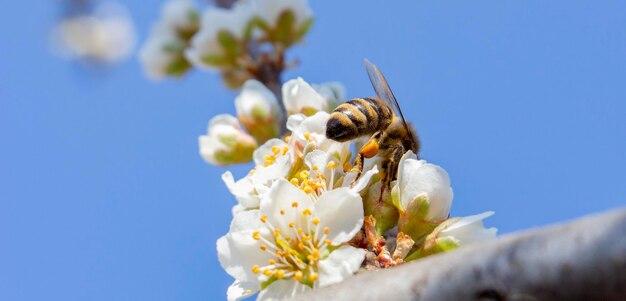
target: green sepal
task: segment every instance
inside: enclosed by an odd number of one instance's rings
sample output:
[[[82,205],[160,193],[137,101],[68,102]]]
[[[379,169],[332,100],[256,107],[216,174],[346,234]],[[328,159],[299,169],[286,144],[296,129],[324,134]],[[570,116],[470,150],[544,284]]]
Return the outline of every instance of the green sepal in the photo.
[[[451,237],[444,237],[442,238],[437,238],[435,242],[436,246],[442,251],[447,252],[447,251],[451,251],[459,247],[459,241]]]
[[[181,57],[170,64],[166,69],[166,74],[174,76],[179,77],[185,74],[191,68],[191,64],[185,59]]]

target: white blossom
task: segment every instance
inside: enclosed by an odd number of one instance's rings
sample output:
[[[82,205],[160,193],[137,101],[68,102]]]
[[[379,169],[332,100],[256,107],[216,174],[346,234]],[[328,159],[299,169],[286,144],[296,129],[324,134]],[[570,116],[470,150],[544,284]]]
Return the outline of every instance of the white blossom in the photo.
[[[233,116],[226,114],[214,116],[209,122],[208,129],[208,134],[199,137],[199,143],[200,153],[204,160],[215,165],[225,165],[250,161],[253,152],[257,145],[256,141],[242,130],[238,120]]]
[[[294,14],[295,20],[295,25],[299,26],[313,16],[312,11],[308,4],[308,0],[258,0],[256,3],[256,14],[264,21],[271,26],[275,26],[281,14],[286,11],[290,11]]]
[[[171,0],[164,4],[162,11],[162,16],[164,24],[180,33],[193,33],[198,29],[199,23],[199,13],[195,3],[191,0]]]
[[[450,180],[446,171],[437,165],[431,164],[423,160],[418,160],[415,154],[408,150],[400,160],[396,186],[397,192],[397,200],[394,200],[401,211],[412,210],[419,210],[424,216],[414,216],[415,212],[411,212],[412,218],[423,218],[423,221],[434,222],[441,222],[448,218],[453,196],[453,192],[450,186]],[[426,209],[426,213],[421,211]]]
[[[280,127],[280,122],[282,122],[282,114],[276,96],[266,87],[260,82],[256,80],[249,80],[244,83],[241,93],[236,97],[235,102],[238,118],[250,134],[255,137],[257,141],[264,142],[279,135]]]
[[[346,187],[326,192],[315,198],[294,186],[283,178],[274,183],[270,191],[262,198],[259,210],[244,211],[235,215],[229,233],[218,240],[217,247],[219,261],[226,272],[236,279],[228,292],[228,300],[238,300],[259,291],[259,300],[281,300],[320,286],[324,286],[339,282],[353,274],[360,267],[365,255],[365,250],[352,247],[345,244],[361,229],[363,222],[363,209],[360,196]]]
[[[131,52],[135,44],[135,32],[133,23],[126,9],[122,6],[116,3],[110,2],[105,2],[95,8],[93,13],[71,17],[60,22],[55,28],[53,32],[53,45],[60,55],[70,58],[88,59],[106,63],[115,63],[127,57]]]
[[[200,30],[193,37],[191,43],[191,48],[186,50],[185,55],[195,66],[207,69],[220,69],[215,60],[221,60],[226,53],[227,49],[220,43],[218,36],[221,31],[226,32],[237,41],[243,37],[245,28],[250,20],[252,15],[251,6],[244,4],[235,4],[232,8],[228,9],[213,7],[206,10],[202,17]]]
[[[312,115],[317,112],[324,111],[328,112],[331,108],[331,98],[323,96],[319,93],[310,85],[300,77],[290,80],[283,84],[282,91],[283,101],[288,114],[295,114],[302,113],[306,115]]]

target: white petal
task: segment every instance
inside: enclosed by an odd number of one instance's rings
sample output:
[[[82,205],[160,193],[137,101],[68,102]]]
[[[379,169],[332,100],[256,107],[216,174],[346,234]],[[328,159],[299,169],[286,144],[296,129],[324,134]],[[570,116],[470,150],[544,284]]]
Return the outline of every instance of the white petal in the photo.
[[[353,238],[356,233],[361,229],[364,218],[364,214],[362,202],[360,195],[346,188],[340,188],[324,193],[315,203],[315,214],[320,220],[319,225],[321,229],[328,226],[329,232],[327,238],[331,240],[334,245],[340,244],[348,241]]]
[[[286,280],[277,280],[261,291],[257,299],[257,300],[270,301],[274,301],[283,300],[289,298],[307,291],[311,290],[311,288],[296,281],[292,279]]]
[[[357,193],[366,188],[370,181],[371,177],[378,173],[378,169],[376,165],[373,168],[362,174],[360,178],[350,187],[350,191],[351,190]]]
[[[494,228],[485,229],[482,220],[487,217],[492,215],[494,212],[487,212],[480,214],[461,218],[441,231],[439,238],[452,237],[459,242],[460,245],[466,245],[477,242],[495,238],[498,229]]]
[[[222,175],[222,179],[226,185],[228,189],[235,197],[241,206],[245,209],[251,209],[259,207],[259,198],[253,193],[254,187],[249,177],[245,177],[236,182],[235,182],[232,174],[229,170]]]
[[[272,256],[269,252],[265,252],[260,249],[261,242],[253,239],[252,234],[254,230],[246,230],[238,232],[231,232],[217,240],[217,247],[218,259],[223,269],[230,275],[235,278],[244,282],[249,282],[254,284],[258,284],[258,278],[252,271],[252,266],[265,264]],[[262,236],[271,236],[268,230],[262,227]]]
[[[259,210],[249,210],[245,211],[242,211],[236,214],[231,222],[230,228],[229,232],[238,232],[246,230],[256,230],[261,228],[261,224],[260,220],[261,214]]]
[[[328,106],[326,100],[319,94],[305,81],[301,77],[287,81],[282,87],[283,100],[286,111],[293,114],[296,113],[301,113],[303,108],[312,108],[318,111],[322,111],[327,110]]]
[[[318,265],[319,269],[319,284],[321,287],[340,282],[355,273],[360,267],[364,259],[366,253],[364,249],[360,249],[349,246],[343,246],[338,249],[330,253],[330,255],[325,259],[320,261]]]
[[[269,223],[278,229],[289,229],[289,223],[295,221],[299,213],[306,208],[313,209],[314,205],[309,196],[301,190],[296,187],[285,179],[281,179],[276,181],[268,193],[261,199],[261,210],[262,214],[267,215]],[[297,207],[292,206],[294,202],[297,203]]]
[[[287,129],[288,129],[293,132],[297,129],[299,125],[303,122],[306,117],[304,114],[291,114],[293,115],[289,115],[287,122]]]
[[[235,102],[236,110],[238,116],[251,116],[255,110],[262,112],[268,115],[277,110],[278,108],[278,103],[274,94],[259,81],[251,79],[245,82],[242,87],[241,93],[236,97]]]
[[[259,290],[259,285],[257,284],[235,280],[232,285],[228,288],[227,295],[227,301],[237,301],[249,296],[253,294]]]

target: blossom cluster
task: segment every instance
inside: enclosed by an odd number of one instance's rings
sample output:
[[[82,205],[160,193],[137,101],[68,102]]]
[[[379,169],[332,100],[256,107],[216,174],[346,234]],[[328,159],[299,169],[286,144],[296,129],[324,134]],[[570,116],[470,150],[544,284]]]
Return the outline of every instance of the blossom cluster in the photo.
[[[443,168],[419,159],[410,151],[404,154],[399,163],[398,173],[389,187],[382,187],[381,179],[386,171],[380,166],[381,158],[375,157],[366,161],[361,174],[352,166],[356,141],[338,142],[327,138],[325,134],[330,111],[338,99],[331,97],[334,85],[315,88],[299,78],[285,83],[282,88],[284,105],[288,110],[286,135],[254,145],[252,137],[246,134],[233,116],[227,118],[232,126],[228,131],[215,129],[223,115],[214,118],[208,135],[200,138],[201,154],[210,162],[224,164],[218,152],[229,153],[229,148],[246,145],[255,165],[246,176],[236,180],[231,172],[224,173],[222,179],[238,203],[232,209],[233,219],[229,232],[218,240],[217,247],[219,261],[228,274],[236,279],[228,290],[228,300],[237,300],[258,293],[257,300],[280,300],[297,294],[342,281],[360,270],[367,270],[388,268],[436,253],[451,251],[459,247],[493,238],[496,234],[496,228],[484,228],[482,221],[493,212],[458,218],[449,218],[453,195],[449,176]],[[271,114],[275,99],[257,82],[250,81],[245,83],[243,90],[236,100],[238,115],[243,115],[243,102],[259,102],[265,113]],[[231,133],[229,139],[218,133]]]
[[[238,88],[247,80],[253,78],[261,79],[268,73],[264,68],[271,67],[277,77],[287,66],[284,60],[285,51],[302,40],[313,22],[312,13],[306,0],[243,0],[235,2],[231,8],[209,6],[202,14],[191,0],[171,0],[164,6],[162,20],[155,26],[151,35],[144,45],[140,57],[147,75],[156,79],[167,77],[177,77],[186,73],[192,66],[220,72],[224,81],[229,87]]]
[[[235,99],[235,105],[237,117],[226,114],[217,115],[209,121],[207,134],[199,137],[200,153],[206,162],[216,165],[226,165],[249,162],[253,160],[253,151],[261,144],[269,140],[280,136],[285,117],[276,95],[260,82],[250,78],[243,84],[241,92]],[[287,81],[282,87],[282,107],[286,108],[288,114],[300,113],[304,116],[314,114],[318,112],[329,112],[339,103],[344,101],[345,93],[342,85],[334,82],[310,85],[300,77]]]

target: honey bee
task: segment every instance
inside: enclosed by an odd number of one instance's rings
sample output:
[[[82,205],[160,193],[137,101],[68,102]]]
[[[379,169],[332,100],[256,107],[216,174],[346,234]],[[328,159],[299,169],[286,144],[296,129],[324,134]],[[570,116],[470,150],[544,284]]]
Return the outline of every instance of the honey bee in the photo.
[[[406,122],[394,95],[383,75],[375,65],[366,59],[365,67],[378,98],[356,98],[339,105],[331,114],[327,122],[326,136],[330,139],[341,142],[347,141],[364,136],[370,135],[368,142],[363,145],[355,159],[354,165],[358,173],[357,178],[362,174],[364,159],[379,155],[382,159],[382,169],[384,173],[382,189],[389,186],[392,180],[396,180],[399,162],[404,153],[411,149],[417,155],[420,149],[420,144],[414,128]]]

